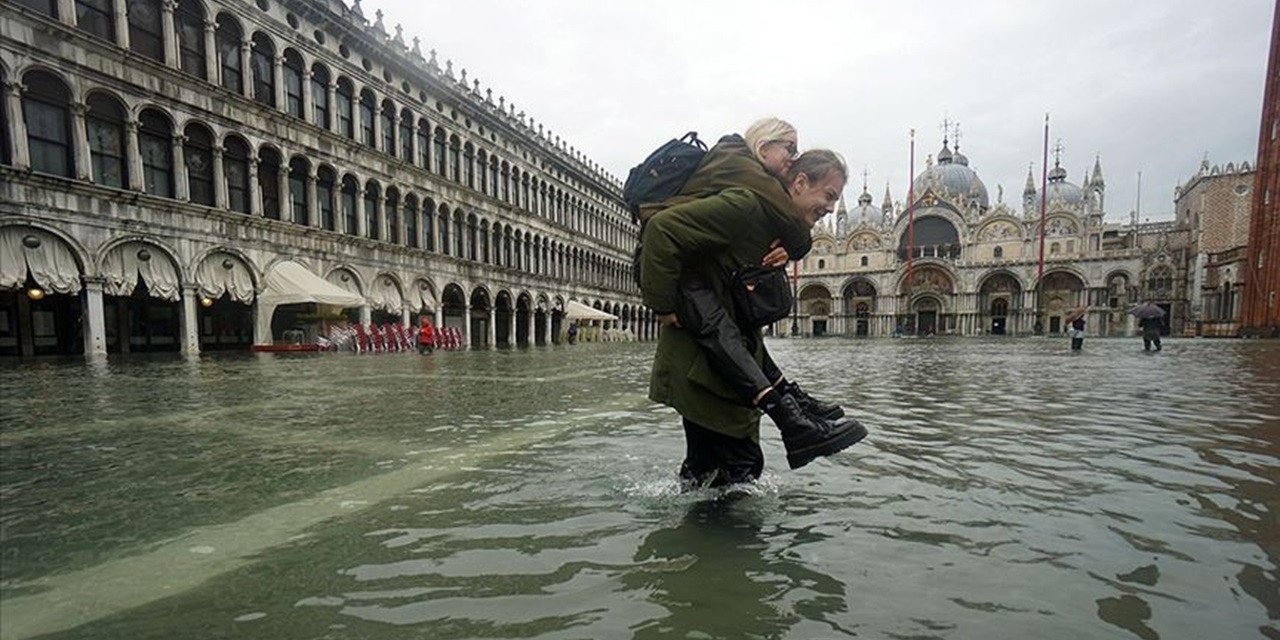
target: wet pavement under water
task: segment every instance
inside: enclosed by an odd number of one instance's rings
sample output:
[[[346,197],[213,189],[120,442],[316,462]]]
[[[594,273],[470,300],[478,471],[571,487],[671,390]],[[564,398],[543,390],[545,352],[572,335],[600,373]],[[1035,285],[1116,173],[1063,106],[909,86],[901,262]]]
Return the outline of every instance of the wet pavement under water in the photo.
[[[1070,354],[1065,340],[848,340],[770,341],[779,364],[817,396],[841,401],[872,432],[864,444],[796,472],[788,471],[776,431],[766,418],[762,427],[767,474],[747,495],[680,494],[673,477],[684,449],[676,414],[645,399],[652,344],[591,344],[530,350],[371,356],[209,356],[197,361],[132,358],[95,366],[71,361],[0,364],[0,638],[830,638],[1280,638],[1280,342],[1171,340],[1162,353],[1142,353],[1139,340],[1087,340],[1084,353]]]

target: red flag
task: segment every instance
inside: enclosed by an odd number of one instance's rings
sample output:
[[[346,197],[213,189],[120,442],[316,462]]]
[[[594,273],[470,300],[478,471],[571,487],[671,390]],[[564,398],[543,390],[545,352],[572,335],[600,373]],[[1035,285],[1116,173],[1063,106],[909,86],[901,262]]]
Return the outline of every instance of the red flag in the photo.
[[[908,234],[907,271],[907,286],[910,286],[913,269],[914,245],[914,137],[915,130],[910,129],[909,177],[908,198],[907,202],[909,215]]]

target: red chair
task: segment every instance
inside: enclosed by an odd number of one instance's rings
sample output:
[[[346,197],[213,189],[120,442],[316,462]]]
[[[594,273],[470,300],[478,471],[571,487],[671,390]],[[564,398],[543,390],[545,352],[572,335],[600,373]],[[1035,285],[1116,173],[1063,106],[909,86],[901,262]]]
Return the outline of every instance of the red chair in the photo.
[[[353,327],[355,338],[355,348],[357,353],[363,353],[368,352],[371,348],[371,343],[369,335],[367,334],[363,325],[357,323]]]

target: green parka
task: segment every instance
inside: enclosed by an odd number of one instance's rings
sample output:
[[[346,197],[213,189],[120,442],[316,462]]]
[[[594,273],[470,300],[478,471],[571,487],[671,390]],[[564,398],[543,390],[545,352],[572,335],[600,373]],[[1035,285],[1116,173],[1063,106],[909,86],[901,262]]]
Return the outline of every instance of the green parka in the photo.
[[[680,279],[693,275],[710,285],[731,317],[736,314],[729,289],[734,272],[745,266],[757,266],[775,239],[794,233],[798,224],[807,236],[808,230],[790,210],[780,211],[748,188],[731,188],[711,196],[667,208],[654,215],[645,226],[641,259],[641,287],[644,304],[659,313],[673,312],[680,303]],[[650,398],[673,408],[683,416],[700,425],[730,436],[758,440],[760,412],[746,405],[711,366],[705,352],[685,329],[663,326],[659,336],[650,383]],[[760,363],[764,352],[760,339],[754,341],[753,357]]]

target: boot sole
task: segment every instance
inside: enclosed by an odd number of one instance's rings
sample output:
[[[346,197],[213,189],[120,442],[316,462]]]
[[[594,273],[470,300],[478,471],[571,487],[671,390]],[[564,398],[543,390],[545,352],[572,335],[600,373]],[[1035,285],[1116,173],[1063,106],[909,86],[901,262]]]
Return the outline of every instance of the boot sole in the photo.
[[[841,424],[848,427],[834,437],[806,448],[787,452],[787,458],[789,466],[793,470],[801,468],[817,458],[831,455],[841,451],[864,439],[867,434],[866,428],[855,420],[850,419]]]

